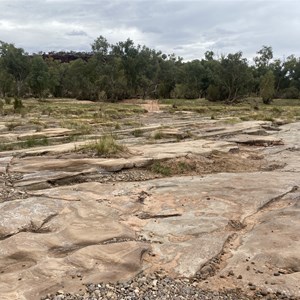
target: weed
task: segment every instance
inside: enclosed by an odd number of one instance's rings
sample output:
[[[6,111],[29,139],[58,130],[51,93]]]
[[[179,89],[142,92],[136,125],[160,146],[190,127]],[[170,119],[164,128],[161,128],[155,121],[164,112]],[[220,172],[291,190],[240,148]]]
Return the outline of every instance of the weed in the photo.
[[[125,121],[124,124],[126,126],[132,126],[132,127],[136,126],[140,126],[140,123],[139,122],[128,120],[130,121]]]
[[[155,140],[162,139],[163,138],[163,134],[162,131],[156,131],[153,136],[153,137]]]
[[[42,115],[46,115],[50,116],[53,111],[53,109],[49,106],[44,107],[41,111]]]
[[[231,124],[233,125],[241,122],[241,119],[237,118],[229,118],[221,121],[226,124]]]
[[[107,108],[104,113],[106,113],[104,114],[110,118],[115,119],[121,118],[120,117],[117,110],[111,108]]]
[[[86,123],[81,122],[83,121],[73,120],[70,120],[66,121],[62,121],[60,125],[65,128],[72,129],[74,129],[78,131],[82,134],[88,134],[92,132],[92,128],[90,124]]]
[[[29,137],[24,141],[15,143],[4,144],[0,144],[0,151],[8,151],[18,149],[26,148],[30,148],[38,146],[47,146],[49,143],[47,137],[39,138],[37,138],[33,136]]]
[[[40,121],[40,120],[38,117],[37,119],[33,119],[29,120],[29,123],[40,126],[44,128],[46,127],[46,124],[44,122]]]
[[[187,163],[183,161],[179,161],[177,165],[179,173],[181,173],[193,171],[196,169],[196,166],[192,164]]]
[[[8,131],[13,131],[13,129],[19,126],[23,125],[23,123],[21,122],[9,122],[11,123],[6,123],[5,125],[8,129]]]
[[[76,134],[71,134],[67,136],[66,141],[67,142],[73,142],[78,140],[78,135]]]
[[[164,166],[162,163],[158,162],[154,162],[151,166],[151,168],[150,168],[152,172],[166,176],[170,176],[171,174],[171,168],[167,166]]]
[[[45,146],[49,145],[49,141],[48,141],[47,137],[39,138],[37,138],[33,136],[31,137],[30,137],[21,144],[22,148],[30,148],[38,146]]]
[[[143,131],[140,129],[135,129],[132,133],[132,135],[136,137],[140,137],[143,136]]]
[[[120,153],[125,152],[126,152],[127,148],[125,146],[118,144],[112,135],[109,135],[101,137],[99,139],[93,142],[91,142],[85,145],[78,149],[84,152],[93,152],[98,156],[102,156],[106,157],[113,156]]]

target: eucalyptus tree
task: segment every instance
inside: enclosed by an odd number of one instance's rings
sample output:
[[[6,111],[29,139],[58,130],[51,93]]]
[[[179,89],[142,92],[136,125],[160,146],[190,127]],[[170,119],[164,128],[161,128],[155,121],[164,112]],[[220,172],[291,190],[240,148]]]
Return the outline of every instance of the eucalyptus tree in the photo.
[[[1,96],[4,98],[9,95],[13,93],[14,81],[14,80],[13,76],[6,71],[1,65],[1,57],[0,59],[0,98]]]
[[[260,96],[261,96],[263,101],[265,104],[269,104],[272,102],[275,92],[275,77],[272,71],[270,69],[267,73],[262,76],[260,83]]]
[[[30,64],[30,72],[28,76],[28,81],[31,91],[35,97],[42,98],[45,96],[49,87],[50,81],[50,76],[47,64],[46,63],[41,56],[34,56],[31,61]]]
[[[22,88],[29,73],[30,68],[29,61],[28,57],[22,48],[17,48],[12,44],[7,43],[0,41],[0,48],[1,66],[7,73],[11,75],[14,81],[15,87],[15,93],[17,96],[21,96]]]
[[[226,97],[228,101],[233,101],[245,96],[250,93],[251,86],[252,82],[252,75],[249,68],[248,64],[247,59],[242,57],[242,52],[238,52],[233,54],[228,54],[227,57],[222,57],[220,62],[221,66],[221,82],[224,87],[224,97]]]
[[[186,98],[191,99],[200,98],[204,95],[206,86],[204,81],[205,77],[205,69],[203,65],[200,60],[194,60],[183,64],[179,71],[179,76],[178,84],[176,84],[176,90],[175,95],[180,98]]]

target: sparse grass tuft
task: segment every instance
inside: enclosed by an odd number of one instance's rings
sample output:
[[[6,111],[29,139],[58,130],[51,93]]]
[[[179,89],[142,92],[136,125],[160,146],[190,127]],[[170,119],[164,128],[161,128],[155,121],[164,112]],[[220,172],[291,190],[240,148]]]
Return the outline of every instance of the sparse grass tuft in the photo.
[[[241,122],[241,119],[237,118],[229,118],[221,121],[225,124],[231,124],[233,125]]]
[[[135,129],[132,133],[132,135],[136,137],[140,137],[143,136],[143,131],[140,129]]]
[[[14,129],[15,128],[24,124],[20,121],[14,121],[12,122],[6,123],[5,125],[8,129],[8,131],[13,131]]]
[[[161,162],[155,162],[151,165],[150,169],[152,172],[166,176],[170,176],[172,172],[171,173],[171,168],[162,164]]]
[[[92,126],[89,124],[83,121],[77,120],[65,120],[67,121],[62,121],[60,124],[60,126],[66,128],[75,130],[82,134],[88,134],[92,132]]]
[[[14,143],[0,144],[0,151],[9,151],[19,149],[31,148],[39,146],[45,146],[49,145],[49,141],[48,141],[47,137],[39,138],[32,136],[33,137],[28,137],[25,141]]]
[[[196,165],[192,162],[187,161],[183,160],[166,160],[168,161],[155,162],[150,166],[150,170],[155,173],[160,174],[164,176],[169,176],[187,174],[196,171]]]
[[[156,140],[161,139],[165,136],[163,136],[163,132],[162,131],[158,131],[154,133],[153,138]]]
[[[22,143],[22,148],[30,148],[38,146],[45,146],[49,145],[49,141],[48,141],[47,137],[39,138],[34,137],[30,137]]]
[[[106,136],[100,137],[99,139],[93,142],[91,142],[79,148],[80,151],[87,152],[92,152],[96,154],[94,155],[105,157],[115,156],[115,155],[127,152],[128,149],[123,145],[118,144],[112,135],[108,135]]]

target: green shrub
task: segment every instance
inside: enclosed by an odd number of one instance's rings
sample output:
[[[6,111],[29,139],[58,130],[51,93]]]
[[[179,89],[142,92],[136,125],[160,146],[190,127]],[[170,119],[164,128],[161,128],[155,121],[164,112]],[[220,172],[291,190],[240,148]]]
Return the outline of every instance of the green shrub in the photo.
[[[283,89],[281,93],[281,98],[286,99],[298,99],[300,95],[299,90],[295,87],[288,87],[290,88]]]
[[[221,95],[220,88],[217,86],[213,85],[209,85],[209,86],[207,90],[207,99],[210,101],[217,101],[221,99]]]

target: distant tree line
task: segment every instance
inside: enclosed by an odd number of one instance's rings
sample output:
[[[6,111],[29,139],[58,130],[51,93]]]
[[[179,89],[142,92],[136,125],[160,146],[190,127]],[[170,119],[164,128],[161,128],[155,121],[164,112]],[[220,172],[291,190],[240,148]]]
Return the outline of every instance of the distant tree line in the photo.
[[[219,101],[234,102],[249,96],[262,96],[264,103],[270,103],[274,97],[287,98],[299,98],[300,84],[300,59],[292,55],[283,60],[273,58],[273,52],[271,47],[263,46],[254,59],[254,64],[250,64],[241,52],[216,57],[213,51],[207,51],[204,58],[186,62],[172,54],[167,55],[144,46],[134,44],[131,39],[111,45],[104,37],[100,36],[93,42],[90,53],[66,52],[28,55],[22,48],[18,48],[11,44],[0,41],[0,97],[32,97],[43,98],[48,96],[57,97],[67,97],[97,101],[102,100],[114,101],[130,98],[179,98],[192,99],[205,97],[212,101]]]

